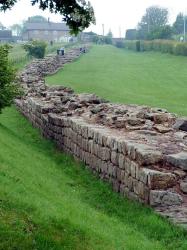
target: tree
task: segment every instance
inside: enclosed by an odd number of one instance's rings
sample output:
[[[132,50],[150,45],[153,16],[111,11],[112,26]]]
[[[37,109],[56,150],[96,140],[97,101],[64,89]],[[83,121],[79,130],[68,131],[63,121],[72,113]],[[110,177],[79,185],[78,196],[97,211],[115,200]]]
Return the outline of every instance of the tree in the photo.
[[[138,35],[140,39],[146,39],[149,33],[153,32],[153,31],[161,28],[162,27],[166,26],[166,25],[168,21],[168,11],[166,8],[162,8],[157,6],[152,6],[148,8],[147,8],[145,13],[140,22],[138,25]]]
[[[41,41],[34,40],[34,41],[29,42],[23,45],[23,47],[30,57],[31,56],[38,58],[44,58],[47,44],[45,42]]]
[[[176,20],[173,25],[174,32],[175,34],[179,34],[183,33],[184,29],[184,17],[185,19],[185,23],[187,28],[187,16],[185,16],[181,13],[179,13],[176,18]]]
[[[171,39],[173,32],[173,28],[169,25],[165,25],[167,26],[160,27],[156,29],[149,33],[147,38],[151,40],[156,39]]]
[[[11,105],[13,101],[13,99],[19,95],[20,95],[20,91],[18,87],[15,83],[13,83],[15,80],[15,71],[10,63],[9,63],[8,59],[8,55],[10,47],[11,46],[6,45],[2,45],[4,46],[0,46],[0,114],[2,110],[2,109],[6,107]]]
[[[112,41],[113,35],[111,30],[109,30],[109,31],[106,36],[105,35],[104,42],[107,44],[112,44]]]
[[[10,26],[10,28],[12,31],[16,36],[20,36],[22,32],[23,28],[20,24],[12,24],[14,25]]]
[[[90,3],[85,0],[60,0],[62,1],[56,0],[30,0],[33,6],[34,5],[39,4],[39,8],[43,10],[49,9],[48,10],[53,13],[58,13],[62,15],[63,15],[63,21],[65,21],[70,28],[71,32],[75,34],[79,34],[78,33],[86,28],[88,28],[91,23],[95,23],[94,11]],[[11,9],[18,0],[1,0],[0,3],[0,10],[2,11],[6,11],[7,9]]]

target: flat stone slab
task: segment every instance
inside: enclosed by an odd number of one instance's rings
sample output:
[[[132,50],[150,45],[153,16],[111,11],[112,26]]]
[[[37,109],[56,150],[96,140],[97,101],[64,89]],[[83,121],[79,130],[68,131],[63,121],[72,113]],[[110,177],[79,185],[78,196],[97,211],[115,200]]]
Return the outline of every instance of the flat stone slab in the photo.
[[[180,153],[169,155],[166,157],[167,162],[176,167],[178,167],[186,171],[187,171],[187,152],[180,152]]]
[[[182,204],[183,199],[182,196],[175,192],[170,191],[158,190],[151,190],[150,193],[150,205],[154,207],[161,206],[169,206],[178,205]]]

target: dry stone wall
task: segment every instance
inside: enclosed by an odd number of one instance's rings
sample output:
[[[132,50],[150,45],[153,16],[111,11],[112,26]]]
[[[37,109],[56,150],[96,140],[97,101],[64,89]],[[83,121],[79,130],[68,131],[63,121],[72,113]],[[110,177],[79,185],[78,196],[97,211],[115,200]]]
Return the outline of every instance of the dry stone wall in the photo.
[[[75,94],[72,89],[62,86],[49,87],[45,85],[44,75],[53,74],[63,67],[63,65],[72,61],[79,57],[82,53],[80,49],[72,49],[63,56],[49,56],[44,59],[34,61],[21,72],[18,78],[25,92],[24,97],[15,101],[18,108],[32,123],[36,127],[40,129],[42,134],[47,138],[54,140],[60,149],[73,155],[78,159],[84,162],[92,171],[97,173],[102,179],[111,183],[115,191],[134,200],[153,206],[157,211],[170,217],[180,223],[187,224],[187,171],[187,118],[177,118],[176,115],[168,113],[166,110],[144,106],[112,104],[92,94]]]

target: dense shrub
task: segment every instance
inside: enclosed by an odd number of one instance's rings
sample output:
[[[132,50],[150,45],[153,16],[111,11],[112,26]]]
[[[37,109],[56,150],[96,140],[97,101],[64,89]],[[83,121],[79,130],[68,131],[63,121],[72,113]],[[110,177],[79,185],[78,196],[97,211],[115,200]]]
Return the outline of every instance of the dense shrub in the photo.
[[[125,48],[125,46],[124,41],[120,40],[119,40],[115,42],[115,46],[118,48]]]
[[[23,48],[27,51],[28,55],[33,57],[40,58],[44,58],[46,50],[47,44],[45,42],[41,41],[34,40],[34,41],[29,42],[23,45]]]
[[[141,42],[139,40],[127,41],[126,39],[125,44],[125,48],[136,51],[140,51],[141,49]]]
[[[187,43],[178,43],[180,42],[176,43],[175,48],[174,46],[174,51],[173,51],[175,55],[180,55],[187,56]]]
[[[2,110],[4,107],[9,106],[12,104],[14,98],[21,94],[17,84],[15,82],[15,71],[12,65],[8,60],[8,55],[10,47],[11,46],[6,45],[0,46],[0,114]]]
[[[136,51],[157,51],[159,52],[173,54],[178,55],[187,56],[187,42],[178,42],[171,40],[149,40],[151,41],[143,40],[140,41],[138,40],[129,41],[131,40],[127,40],[123,43],[125,44],[125,48],[128,49]]]
[[[112,38],[113,37],[107,36],[105,37],[104,38],[104,43],[107,44],[112,44],[113,43]]]

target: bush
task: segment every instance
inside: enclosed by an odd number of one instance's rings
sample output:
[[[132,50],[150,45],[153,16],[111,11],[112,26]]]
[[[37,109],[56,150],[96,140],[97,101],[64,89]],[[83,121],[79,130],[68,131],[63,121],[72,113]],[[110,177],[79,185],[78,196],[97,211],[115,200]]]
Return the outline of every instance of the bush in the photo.
[[[36,58],[44,58],[46,50],[47,44],[45,42],[41,41],[33,40],[35,41],[29,42],[23,45],[23,48],[27,51],[28,55]]]
[[[174,48],[174,54],[176,55],[180,55],[187,56],[187,43],[178,43],[180,42],[176,43],[175,47]]]
[[[8,60],[8,55],[10,47],[11,46],[6,45],[0,46],[0,114],[2,110],[4,107],[9,106],[12,104],[14,98],[20,95],[21,91],[19,90],[18,86],[15,82],[15,78],[16,74],[15,70],[12,65]]]
[[[171,40],[153,40],[149,41],[145,40],[140,40],[142,41],[137,40],[129,41],[131,40],[126,40],[124,44],[125,44],[125,48],[128,49],[136,51],[157,51],[159,52],[173,54],[178,55],[187,56],[187,43],[183,42],[178,42]]]
[[[118,48],[125,48],[125,46],[124,41],[119,40],[115,42],[115,46]]]
[[[126,39],[125,44],[125,48],[132,50],[137,51],[139,52],[141,49],[141,42],[139,40],[127,41]]]
[[[103,38],[105,39],[104,40],[105,44],[112,44],[113,43],[112,38],[112,37],[107,36]]]

